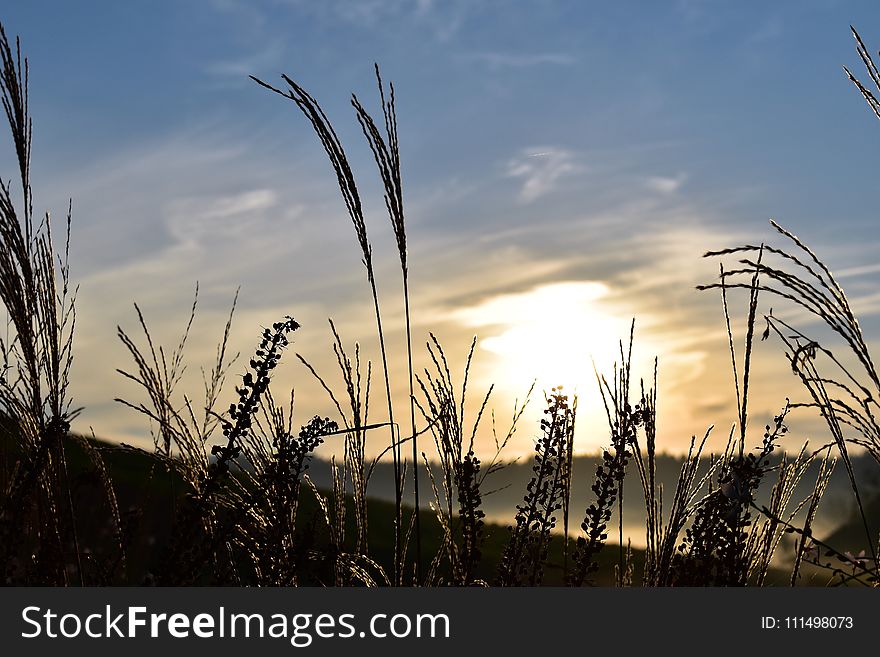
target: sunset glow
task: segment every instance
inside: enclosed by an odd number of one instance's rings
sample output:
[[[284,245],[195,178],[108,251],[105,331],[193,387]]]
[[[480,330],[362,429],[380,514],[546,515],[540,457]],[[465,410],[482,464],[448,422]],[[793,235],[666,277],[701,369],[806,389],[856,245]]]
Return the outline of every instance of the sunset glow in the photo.
[[[483,337],[480,343],[482,349],[497,356],[497,381],[516,385],[535,380],[537,389],[544,390],[559,386],[571,391],[580,390],[595,381],[593,362],[601,373],[607,371],[619,353],[619,340],[628,338],[629,324],[624,315],[615,315],[606,306],[610,290],[605,284],[589,281],[548,284],[522,292],[493,297],[474,307],[462,309],[457,315],[466,325],[477,328]]]

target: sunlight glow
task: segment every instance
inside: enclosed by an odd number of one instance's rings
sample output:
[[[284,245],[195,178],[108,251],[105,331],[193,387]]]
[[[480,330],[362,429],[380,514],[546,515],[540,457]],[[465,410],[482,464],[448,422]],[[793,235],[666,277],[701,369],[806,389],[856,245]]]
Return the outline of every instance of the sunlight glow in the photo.
[[[592,281],[570,281],[543,285],[524,292],[499,295],[456,313],[458,319],[468,326],[480,328],[481,348],[496,355],[498,359],[493,374],[497,383],[503,385],[519,385],[536,379],[538,391],[562,385],[568,391],[581,391],[595,383],[593,361],[601,373],[609,373],[619,355],[619,340],[628,341],[631,315],[610,307],[608,301],[611,290],[603,283]]]

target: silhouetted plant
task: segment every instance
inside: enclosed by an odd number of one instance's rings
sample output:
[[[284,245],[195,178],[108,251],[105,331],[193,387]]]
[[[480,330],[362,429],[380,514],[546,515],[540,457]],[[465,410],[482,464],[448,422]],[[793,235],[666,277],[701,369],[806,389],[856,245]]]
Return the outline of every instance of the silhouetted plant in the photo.
[[[646,498],[649,502],[649,508],[656,509],[656,513],[647,528],[647,539],[645,559],[645,568],[642,580],[644,586],[667,586],[673,583],[673,564],[682,532],[697,507],[700,494],[717,466],[717,462],[708,468],[708,472],[700,473],[702,454],[711,431],[711,426],[698,443],[696,437],[691,438],[687,455],[683,460],[668,516],[664,522],[664,511],[662,503],[662,491],[657,485],[646,490]],[[640,471],[643,465],[637,439],[635,447]],[[646,456],[649,463],[656,458],[649,451]]]
[[[857,51],[874,86],[880,91],[880,74],[868,50],[865,46],[858,32],[851,25],[851,31],[857,43]],[[861,83],[845,65],[844,70],[849,78],[858,89],[876,116],[880,119],[880,103],[874,93]]]
[[[402,276],[410,408],[414,504],[415,509],[420,507],[418,434],[416,428],[412,340],[409,283],[409,267],[407,249],[406,226],[403,204],[402,182],[394,89],[393,83],[389,85],[389,95],[387,99],[377,63],[375,71],[384,120],[385,136],[378,128],[373,120],[353,93],[351,102],[356,111],[357,117],[374,157],[383,185],[385,203],[396,241]],[[416,582],[421,581],[422,556],[420,514],[414,513],[415,550],[414,577]]]
[[[877,400],[880,389],[880,380],[861,328],[843,289],[837,282],[828,267],[797,237],[771,220],[774,229],[794,245],[793,253],[770,245],[749,245],[707,252],[706,257],[740,256],[739,267],[728,270],[722,268],[719,283],[699,286],[699,289],[749,289],[753,298],[759,291],[792,303],[798,308],[819,319],[839,337],[857,364],[857,368],[787,321],[770,312],[763,317],[767,324],[761,339],[776,335],[780,341],[792,372],[798,376],[812,401],[792,403],[791,408],[809,407],[818,409],[826,424],[846,470],[870,549],[875,555],[875,538],[871,533],[864,515],[862,497],[852,464],[848,445],[856,445],[869,453],[880,464],[880,427],[875,419],[880,407]],[[750,309],[750,325],[754,324],[755,312]],[[755,252],[759,254],[755,260],[747,256]],[[849,428],[856,435],[847,435]],[[741,281],[748,275],[750,282]]]
[[[785,527],[785,532],[795,534],[804,545],[798,549],[801,564],[809,564],[817,570],[831,575],[827,585],[847,586],[852,585],[876,587],[880,586],[880,564],[862,550],[856,555],[848,550],[842,552],[834,547],[816,537],[805,527],[800,527],[774,515],[770,509],[763,507],[759,510],[768,517]],[[793,582],[800,573],[796,569],[792,574]]]
[[[618,483],[624,479],[627,459],[622,452],[602,450],[602,462],[597,468],[594,482],[591,488],[597,499],[587,508],[581,528],[585,535],[577,537],[573,558],[573,566],[569,574],[568,583],[573,586],[582,586],[590,575],[598,569],[598,564],[595,560],[595,556],[604,546],[608,537],[608,526],[617,496]]]
[[[248,488],[251,505],[248,550],[252,557],[258,584],[273,586],[295,586],[309,552],[301,545],[303,537],[297,530],[297,512],[301,495],[302,481],[314,452],[324,441],[325,437],[338,432],[338,425],[329,419],[315,416],[294,435],[291,425],[293,410],[292,398],[287,414],[275,405],[268,389],[260,404],[268,425],[266,436],[262,431],[248,433],[243,443],[243,453],[253,471],[251,484]]]
[[[573,558],[573,565],[568,576],[568,585],[582,586],[598,567],[595,557],[603,547],[608,537],[607,531],[615,503],[619,503],[619,513],[622,514],[621,498],[628,460],[632,457],[632,449],[635,443],[637,426],[642,422],[641,409],[633,409],[629,402],[629,394],[631,371],[632,333],[631,329],[628,351],[624,355],[621,342],[621,363],[619,368],[616,364],[612,385],[597,373],[611,433],[611,449],[603,449],[601,462],[597,468],[592,490],[597,498],[586,510],[581,527],[583,534],[577,537]],[[622,552],[618,567],[621,574],[624,566]],[[620,541],[620,550],[624,549]]]
[[[758,508],[754,502],[754,494],[765,474],[772,469],[770,456],[787,430],[784,420],[790,409],[801,404],[792,404],[787,400],[782,413],[774,418],[773,425],[766,425],[762,443],[757,454],[744,455],[747,429],[751,359],[755,337],[760,293],[770,292],[795,301],[793,294],[780,290],[765,280],[802,290],[801,283],[765,262],[765,253],[806,266],[801,260],[771,246],[742,246],[742,250],[757,252],[757,258],[740,260],[744,268],[728,271],[721,264],[719,283],[697,288],[702,289],[720,288],[721,292],[736,392],[740,437],[734,442],[732,431],[724,457],[718,461],[719,487],[699,502],[694,522],[679,549],[679,558],[674,567],[676,582],[696,585],[745,585],[751,578],[762,585],[779,540],[782,522],[789,523],[808,500],[799,503],[785,521],[779,520],[787,511],[794,489],[813,460],[824,448],[805,458],[806,445],[791,465],[780,464],[778,481],[771,493],[770,507]],[[741,381],[738,375],[737,359],[728,303],[728,289],[747,288],[749,297]],[[802,531],[808,532],[831,471],[827,464],[827,453],[812,494]],[[833,280],[827,268],[795,238],[774,224],[780,232],[789,236],[810,254],[814,262]],[[753,527],[750,509],[759,509],[767,520],[759,527]],[[846,447],[841,434],[835,439],[847,464]],[[861,505],[850,464],[847,467],[860,510]],[[771,331],[771,317],[766,317],[768,324],[760,339],[767,340]],[[791,580],[796,580],[800,556],[796,556]],[[740,248],[705,254],[715,256],[740,251]],[[838,288],[844,307],[848,307],[842,291]],[[735,282],[741,277],[748,277],[748,282]]]
[[[801,575],[801,564],[805,560],[808,548],[813,544],[809,537],[813,535],[813,528],[820,502],[830,481],[831,475],[836,464],[836,460],[830,458],[830,449],[825,451],[823,457],[814,487],[809,499],[801,532],[796,540],[794,564],[792,570],[790,582],[791,586],[795,586]],[[772,512],[764,513],[773,521]],[[789,532],[789,528],[787,524],[784,531]],[[790,533],[795,533],[792,529]]]
[[[220,578],[222,569],[229,567],[232,547],[223,531],[235,526],[251,504],[240,481],[229,476],[231,467],[241,455],[244,443],[253,430],[254,418],[268,389],[271,374],[289,343],[288,334],[300,327],[290,316],[263,331],[260,343],[237,390],[238,402],[231,404],[225,417],[214,411],[229,364],[225,356],[232,313],[217,351],[217,362],[205,384],[204,420],[198,420],[189,399],[185,398],[183,408],[178,409],[172,396],[183,372],[183,351],[195,311],[195,303],[182,338],[169,361],[162,346],[156,349],[140,309],[135,306],[148,346],[146,354],[120,327],[119,335],[137,364],[137,374],[121,373],[145,389],[153,407],[118,400],[160,424],[156,442],[157,454],[165,464],[180,473],[189,487],[183,502],[174,512],[175,531],[165,559],[164,571],[159,575],[159,582],[176,584],[196,581],[205,565],[214,565],[214,577]],[[219,425],[225,441],[208,449],[207,445]],[[228,553],[222,558],[217,553],[218,548]]]
[[[294,102],[310,122],[325,150],[336,175],[342,197],[355,229],[372,295],[385,385],[395,482],[395,552],[393,568],[393,579],[396,585],[402,584],[404,567],[403,486],[405,469],[401,449],[401,444],[394,418],[388,362],[377,287],[372,258],[372,247],[369,241],[360,196],[354,176],[341,143],[328,118],[316,100],[288,76],[282,75],[289,89],[284,92],[252,76],[256,83]],[[386,106],[383,87],[377,73],[387,131],[387,142],[382,138],[373,121],[354,96],[352,101],[385,183],[386,203],[397,240],[404,276],[408,345],[410,341],[409,326],[405,228],[403,215],[396,127],[393,98]],[[409,386],[412,391],[412,375]],[[410,357],[410,375],[412,370]]]
[[[568,462],[568,445],[573,438],[576,402],[569,406],[568,397],[558,388],[554,388],[547,400],[546,417],[541,420],[542,435],[536,442],[532,474],[522,504],[518,505],[514,525],[510,527],[511,536],[502,556],[496,583],[503,586],[540,585],[543,579],[545,562],[548,554],[550,535],[557,522],[557,512],[562,509],[566,490],[570,488]]]
[[[435,572],[442,556],[449,560],[452,585],[464,586],[485,583],[476,579],[476,569],[480,562],[484,536],[483,485],[486,477],[499,469],[498,458],[513,435],[528,398],[522,406],[516,408],[506,437],[500,441],[496,439],[496,450],[486,469],[474,450],[474,442],[493,389],[489,388],[470,427],[466,419],[466,400],[470,370],[477,339],[472,340],[465,364],[460,392],[457,392],[444,350],[432,333],[427,348],[434,370],[425,370],[423,376],[416,377],[424,402],[416,401],[417,406],[423,415],[434,438],[441,476],[441,486],[439,490],[434,479],[435,510],[444,533],[444,539],[430,573]],[[426,470],[433,476],[430,465],[426,463]],[[424,581],[431,582],[433,574]]]
[[[680,554],[674,565],[676,584],[690,586],[743,586],[747,583],[750,565],[747,530],[752,523],[751,508],[755,494],[764,476],[771,468],[770,457],[778,442],[788,431],[784,421],[789,409],[787,405],[774,420],[773,427],[767,425],[760,452],[743,454],[741,448],[736,456],[730,448],[721,462],[717,488],[701,501],[696,511],[693,523],[685,532],[684,542],[678,547]]]
[[[39,222],[34,219],[30,175],[32,125],[28,104],[28,61],[22,58],[18,39],[12,48],[0,24],[0,93],[18,164],[21,200],[16,204],[12,184],[0,181],[0,300],[7,317],[7,340],[0,339],[0,426],[5,444],[16,446],[16,464],[9,477],[0,506],[0,554],[6,582],[57,585],[71,584],[71,576],[83,584],[80,553],[66,460],[70,423],[79,411],[72,409],[68,389],[75,315],[75,290],[70,289],[68,260],[71,211],[67,215],[67,241],[62,254],[56,254],[49,215]]]
[[[243,375],[241,386],[236,388],[239,399],[238,403],[229,405],[228,418],[221,418],[221,428],[227,444],[212,446],[211,453],[217,458],[209,465],[205,478],[205,484],[201,487],[201,501],[207,500],[220,484],[220,480],[229,472],[229,464],[240,456],[244,437],[250,432],[254,416],[258,410],[262,396],[268,389],[271,373],[281,359],[283,349],[289,345],[288,334],[301,326],[289,316],[282,321],[274,323],[271,330],[267,328],[263,330],[262,338],[254,357],[250,361],[251,370]]]
[[[348,354],[334,323],[331,319],[329,323],[334,339],[333,350],[345,390],[348,410],[343,409],[342,404],[325,379],[300,353],[296,355],[320,384],[334,405],[345,428],[345,440],[343,464],[343,473],[348,479],[353,505],[357,535],[356,542],[356,552],[369,555],[368,535],[367,486],[375,461],[368,467],[365,452],[368,430],[384,427],[385,424],[368,424],[372,369],[370,361],[366,362],[366,372],[363,373],[359,345],[355,344],[353,360]]]

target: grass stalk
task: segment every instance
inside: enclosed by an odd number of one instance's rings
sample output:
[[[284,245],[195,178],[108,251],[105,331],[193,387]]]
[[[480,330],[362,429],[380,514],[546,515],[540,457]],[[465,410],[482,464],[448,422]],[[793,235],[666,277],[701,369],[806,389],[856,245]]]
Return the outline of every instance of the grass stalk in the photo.
[[[283,91],[251,75],[257,84],[295,103],[309,121],[322,144],[336,174],[341,194],[355,229],[362,256],[362,261],[365,266],[372,299],[377,329],[389,420],[395,483],[395,549],[393,573],[394,582],[399,586],[403,581],[403,549],[402,486],[403,468],[399,432],[394,417],[388,361],[377,286],[372,259],[372,248],[368,238],[361,200],[353,173],[342,145],[328,118],[316,100],[288,76],[282,76],[289,90]]]

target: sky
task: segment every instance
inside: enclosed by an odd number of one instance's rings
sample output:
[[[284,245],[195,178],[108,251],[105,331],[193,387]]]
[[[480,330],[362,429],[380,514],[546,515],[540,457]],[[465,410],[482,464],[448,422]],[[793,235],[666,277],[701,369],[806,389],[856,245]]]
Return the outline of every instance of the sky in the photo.
[[[505,434],[514,408],[537,378],[537,387],[508,453],[530,453],[545,392],[557,384],[579,395],[578,451],[590,452],[609,442],[593,371],[611,372],[618,344],[636,318],[634,364],[637,376],[651,377],[658,356],[660,448],[677,453],[712,424],[722,444],[737,413],[720,298],[694,286],[714,280],[718,264],[700,257],[708,249],[774,240],[770,217],[804,238],[842,277],[870,339],[880,305],[876,296],[877,210],[872,188],[880,126],[842,71],[843,64],[863,74],[849,26],[854,24],[874,51],[880,43],[880,9],[873,1],[724,2],[708,0],[657,2],[402,0],[183,0],[172,2],[7,2],[0,15],[8,33],[20,36],[30,65],[35,210],[62,217],[72,198],[71,270],[79,291],[72,394],[84,409],[74,428],[114,440],[148,444],[150,423],[113,399],[141,402],[139,390],[116,371],[132,367],[116,327],[138,336],[136,301],[158,342],[174,347],[186,322],[198,281],[199,305],[186,353],[189,368],[179,392],[198,399],[201,368],[210,368],[233,297],[240,288],[229,347],[243,355],[229,376],[241,375],[263,327],[288,314],[301,324],[274,385],[295,391],[299,422],[334,411],[325,393],[293,355],[299,352],[334,386],[340,386],[327,319],[333,318],[347,347],[374,361],[371,418],[385,419],[372,302],[356,239],[321,145],[293,104],[255,85],[249,74],[279,85],[282,72],[301,83],[324,107],[349,154],[364,200],[389,346],[391,378],[398,415],[408,419],[400,273],[377,174],[348,99],[355,92],[371,112],[379,109],[372,64],[395,86],[403,168],[417,372],[430,364],[425,346],[432,332],[442,344],[459,383],[472,337],[478,337],[467,388],[471,421],[489,385],[498,434]],[[757,345],[752,415],[769,420],[798,389],[777,342]],[[797,440],[823,440],[821,424],[803,412]],[[15,175],[9,140],[0,149],[0,176]],[[482,454],[494,451],[488,414],[476,444]],[[746,311],[743,298],[732,298],[735,329]],[[381,451],[385,433],[370,448]]]

